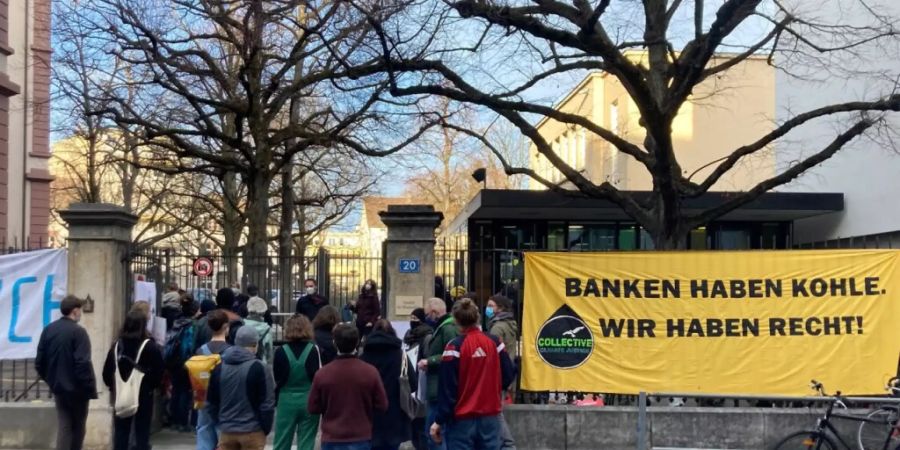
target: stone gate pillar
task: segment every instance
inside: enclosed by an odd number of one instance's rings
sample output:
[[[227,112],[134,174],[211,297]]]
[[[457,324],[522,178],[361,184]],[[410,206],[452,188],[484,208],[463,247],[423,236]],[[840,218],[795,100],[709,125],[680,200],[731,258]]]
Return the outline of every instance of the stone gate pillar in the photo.
[[[109,449],[112,444],[112,414],[108,390],[101,380],[102,368],[109,348],[123,320],[126,310],[126,266],[133,225],[137,222],[137,217],[115,205],[78,203],[59,213],[68,226],[68,281],[67,292],[82,298],[91,298],[93,312],[85,311],[80,325],[85,327],[90,337],[92,349],[91,354],[100,398],[91,402],[87,426],[85,449]]]
[[[383,260],[385,277],[383,286],[387,289],[386,316],[389,320],[405,320],[414,308],[423,307],[425,299],[432,297],[434,293],[435,261],[435,230],[440,224],[444,216],[429,205],[390,205],[387,210],[378,213],[387,228],[387,238],[384,249]]]

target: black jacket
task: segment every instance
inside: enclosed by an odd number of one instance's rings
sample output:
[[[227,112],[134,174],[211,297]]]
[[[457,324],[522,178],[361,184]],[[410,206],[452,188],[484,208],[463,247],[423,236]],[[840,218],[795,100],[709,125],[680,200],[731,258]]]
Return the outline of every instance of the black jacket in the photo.
[[[137,356],[138,351],[143,341],[142,339],[119,339],[119,355],[124,355],[125,359],[114,354],[116,345],[114,342],[106,357],[102,374],[103,382],[110,390],[114,402],[115,396],[115,364],[118,359],[119,372],[126,381],[135,367],[132,363]],[[141,384],[140,397],[151,396],[154,390],[160,386],[164,370],[164,363],[161,349],[151,338],[142,352],[140,360],[136,361],[138,366],[145,374]]]
[[[405,344],[409,347],[417,346],[421,349],[427,337],[433,333],[433,329],[427,324],[420,322],[419,325],[414,328],[410,328],[406,333],[403,340]]]
[[[289,380],[291,372],[291,368],[289,360],[283,346],[277,348],[274,353],[273,362],[273,373],[276,386],[276,396],[280,390]],[[310,382],[312,382],[316,373],[321,366],[320,355],[316,348],[312,348],[304,365],[306,374]],[[285,345],[290,347],[296,358],[299,358],[308,345],[316,345],[308,340],[301,340],[287,343]]]
[[[387,413],[375,415],[373,422],[372,446],[395,446],[410,439],[411,427],[410,419],[401,409],[399,404],[400,394],[400,378],[402,359],[405,355],[401,348],[401,342],[399,338],[381,331],[373,331],[368,337],[361,356],[361,360],[374,366],[379,372],[389,403]],[[407,372],[407,382],[410,383],[411,392],[415,392],[417,380],[414,363],[408,363]]]
[[[318,294],[311,295],[303,295],[298,301],[296,307],[296,313],[304,315],[312,322],[320,310],[325,306],[329,304],[328,300]]]
[[[86,330],[70,319],[64,317],[47,326],[41,334],[39,341],[35,363],[36,370],[40,377],[46,382],[54,395],[74,400],[97,399],[96,380],[91,360],[91,344]]]
[[[364,293],[359,295],[355,307],[355,311],[357,314],[356,325],[362,334],[366,334],[367,324],[372,324],[368,327],[371,331],[371,328],[381,315],[381,308],[378,296],[374,293]]]
[[[315,342],[321,353],[321,361],[323,366],[329,363],[335,359],[337,355],[337,351],[334,345],[332,330],[325,328],[318,328],[314,330],[315,336]]]

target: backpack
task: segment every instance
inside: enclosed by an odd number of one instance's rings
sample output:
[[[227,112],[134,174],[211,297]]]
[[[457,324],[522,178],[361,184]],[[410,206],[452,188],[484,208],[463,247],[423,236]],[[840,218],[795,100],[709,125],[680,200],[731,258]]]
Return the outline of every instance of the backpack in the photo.
[[[238,330],[245,325],[244,320],[235,320],[230,322],[229,335],[227,339],[228,344],[235,345],[234,341]],[[262,361],[265,354],[264,342],[266,337],[271,329],[271,325],[260,337],[257,343],[256,358]]]
[[[266,337],[269,333],[272,327],[269,327],[260,337],[257,344],[256,357],[258,360],[263,361],[265,356],[265,351],[264,342]]]
[[[179,320],[167,334],[164,350],[164,360],[169,368],[176,368],[181,366],[193,355],[194,333],[194,327],[192,321],[188,320]]]
[[[229,322],[229,333],[225,341],[230,345],[235,345],[235,339],[237,332],[244,324],[243,319],[237,319]]]
[[[222,361],[221,355],[211,352],[207,344],[204,344],[199,350],[203,353],[190,357],[184,364],[189,376],[194,398],[194,409],[197,410],[204,408],[207,395],[208,387],[212,372]]]
[[[116,396],[114,407],[116,417],[123,418],[131,417],[135,415],[139,407],[139,402],[140,390],[144,374],[140,369],[137,364],[145,347],[150,340],[145,338],[139,349],[136,358],[133,360],[123,354],[119,356],[119,341],[115,343],[114,354],[117,356],[115,366],[115,392]],[[118,359],[125,359],[133,364],[133,368],[128,380],[124,380],[119,370]]]

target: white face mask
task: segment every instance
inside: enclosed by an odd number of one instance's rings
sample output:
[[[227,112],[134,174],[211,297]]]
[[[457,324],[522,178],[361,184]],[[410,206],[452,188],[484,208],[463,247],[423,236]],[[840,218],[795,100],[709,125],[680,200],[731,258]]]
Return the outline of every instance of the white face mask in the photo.
[[[370,290],[372,289],[372,285],[370,284],[365,284],[364,287],[365,290]]]
[[[314,287],[308,287],[306,288],[306,292],[308,295],[312,295],[316,293],[316,288]]]

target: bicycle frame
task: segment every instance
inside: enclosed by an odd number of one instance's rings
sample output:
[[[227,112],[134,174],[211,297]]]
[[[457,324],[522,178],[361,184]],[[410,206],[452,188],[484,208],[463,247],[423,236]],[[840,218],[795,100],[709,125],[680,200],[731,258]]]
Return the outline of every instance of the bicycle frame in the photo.
[[[851,445],[844,441],[841,435],[831,421],[833,419],[847,420],[857,422],[877,423],[880,421],[872,420],[864,416],[853,415],[837,413],[833,412],[834,407],[841,400],[836,400],[830,404],[824,416],[817,421],[816,431],[822,435],[826,435],[830,434],[830,438],[840,444],[845,450],[856,450],[855,445]],[[890,442],[891,435],[889,432],[885,437],[885,440],[881,450],[888,450],[888,446]],[[819,450],[820,444],[815,449]]]

